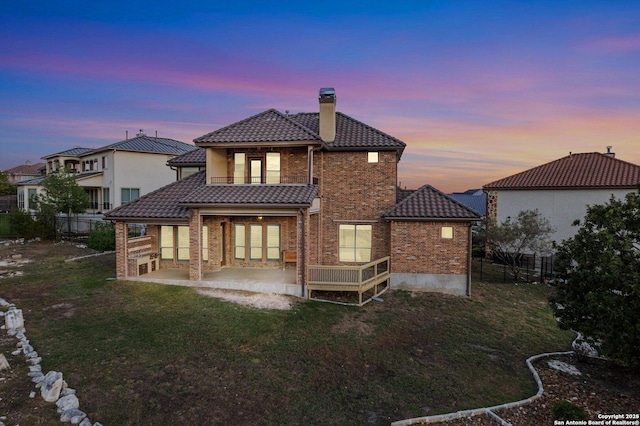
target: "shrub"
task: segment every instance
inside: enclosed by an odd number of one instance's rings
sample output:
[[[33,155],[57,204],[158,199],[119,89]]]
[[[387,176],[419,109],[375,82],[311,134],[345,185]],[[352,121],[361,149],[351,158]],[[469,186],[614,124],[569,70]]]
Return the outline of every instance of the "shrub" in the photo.
[[[39,236],[38,224],[32,215],[29,213],[19,209],[12,209],[9,214],[9,222],[11,231],[14,235],[28,239],[30,239]]]
[[[88,247],[95,250],[102,251],[111,251],[115,250],[115,227],[109,223],[96,223],[95,229],[89,233],[88,242]]]
[[[576,405],[568,401],[558,401],[553,404],[551,409],[552,415],[554,420],[586,420],[586,414],[583,408]]]

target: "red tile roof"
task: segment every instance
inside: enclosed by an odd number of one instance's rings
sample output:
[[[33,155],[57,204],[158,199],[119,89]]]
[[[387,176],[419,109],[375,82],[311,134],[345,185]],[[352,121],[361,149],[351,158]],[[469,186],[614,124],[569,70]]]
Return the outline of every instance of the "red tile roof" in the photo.
[[[429,185],[425,185],[404,198],[395,205],[381,215],[389,220],[431,220],[474,221],[482,219],[478,213],[455,200]],[[403,191],[402,195],[406,195],[406,190]]]
[[[38,163],[34,164],[26,164],[20,165],[3,171],[8,174],[19,175],[36,176],[40,174],[40,169],[47,165],[44,163]]]
[[[559,159],[484,185],[483,189],[536,189],[569,188],[633,188],[640,184],[640,166],[617,159],[609,155],[594,152],[588,153],[571,154]]]

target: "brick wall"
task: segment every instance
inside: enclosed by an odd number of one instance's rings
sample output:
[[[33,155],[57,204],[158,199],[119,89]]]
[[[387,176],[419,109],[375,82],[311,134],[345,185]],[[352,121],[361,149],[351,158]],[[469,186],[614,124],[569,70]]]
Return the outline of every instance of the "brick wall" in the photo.
[[[390,225],[380,217],[381,213],[396,203],[397,167],[397,153],[393,151],[379,151],[379,163],[368,163],[367,152],[323,152],[316,153],[314,161],[314,177],[319,178],[321,203],[320,224],[314,234],[317,234],[317,241],[311,242],[318,248],[317,259],[321,264],[330,265],[344,264],[338,261],[338,228],[340,223],[370,223],[373,229],[372,260],[389,255],[390,245]]]
[[[497,220],[498,198],[498,191],[492,190],[487,192],[487,200],[486,217],[492,219]]]
[[[189,221],[189,280],[202,280],[202,267],[201,263],[202,257],[201,243],[202,221],[198,209],[192,209],[192,215]]]
[[[247,165],[244,166],[248,177],[249,169],[248,160],[259,158],[263,160],[263,168],[267,152],[280,152],[280,169],[281,175],[284,179],[293,177],[298,178],[305,178],[308,174],[308,152],[306,147],[292,147],[290,148],[285,148],[269,150],[256,148],[248,148],[235,150],[229,149],[227,155],[227,168],[228,178],[233,178],[234,168],[234,154],[237,152],[246,154]]]
[[[447,222],[406,222],[394,221],[391,225],[391,267],[393,273],[442,274],[468,274],[468,245],[470,229],[467,223]],[[441,230],[443,226],[453,227],[453,239],[441,239]]]
[[[116,244],[116,277],[120,279],[128,277],[127,276],[127,224],[124,222],[116,222],[115,226]]]

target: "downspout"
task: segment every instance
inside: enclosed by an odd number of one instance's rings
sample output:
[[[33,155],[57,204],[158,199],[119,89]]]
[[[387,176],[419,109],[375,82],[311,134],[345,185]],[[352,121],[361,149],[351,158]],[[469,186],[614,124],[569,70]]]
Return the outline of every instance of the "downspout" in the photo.
[[[304,299],[305,295],[306,268],[306,247],[305,216],[304,209],[300,208],[300,212],[302,216],[301,221],[301,228],[302,226],[301,234],[301,238],[302,242],[301,247],[301,258],[302,268],[301,272],[302,296]]]
[[[472,225],[471,221],[468,225],[468,236],[467,259],[467,296],[470,297],[471,295],[471,271],[472,263],[471,265],[472,259]]]

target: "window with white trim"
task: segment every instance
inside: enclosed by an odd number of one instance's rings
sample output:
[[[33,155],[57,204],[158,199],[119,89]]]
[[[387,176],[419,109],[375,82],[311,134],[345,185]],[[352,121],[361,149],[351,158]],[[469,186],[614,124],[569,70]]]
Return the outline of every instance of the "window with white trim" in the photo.
[[[202,230],[202,260],[204,261],[208,261],[209,259],[209,248],[208,250],[209,242],[208,227],[207,225],[203,225]]]
[[[173,226],[160,226],[160,249],[161,259],[170,260],[174,260],[174,239]]]
[[[280,225],[276,224],[268,224],[266,232],[266,256],[267,260],[280,260]]]
[[[246,159],[244,153],[234,153],[234,174],[233,176],[234,180],[234,184],[245,184],[245,165]]]
[[[368,152],[368,163],[378,163],[379,161],[379,153],[377,152]]]
[[[279,184],[281,175],[281,168],[280,153],[274,152],[266,153],[266,184]]]
[[[344,262],[370,262],[372,249],[372,225],[360,224],[341,224],[339,227],[339,261]]]
[[[250,224],[250,237],[249,244],[250,260],[262,260],[263,238],[263,228],[261,224]]]
[[[189,251],[189,226],[177,226],[177,260],[190,260]]]
[[[234,229],[234,255],[235,259],[239,259],[244,260],[245,258],[246,243],[245,224],[235,224]]]

